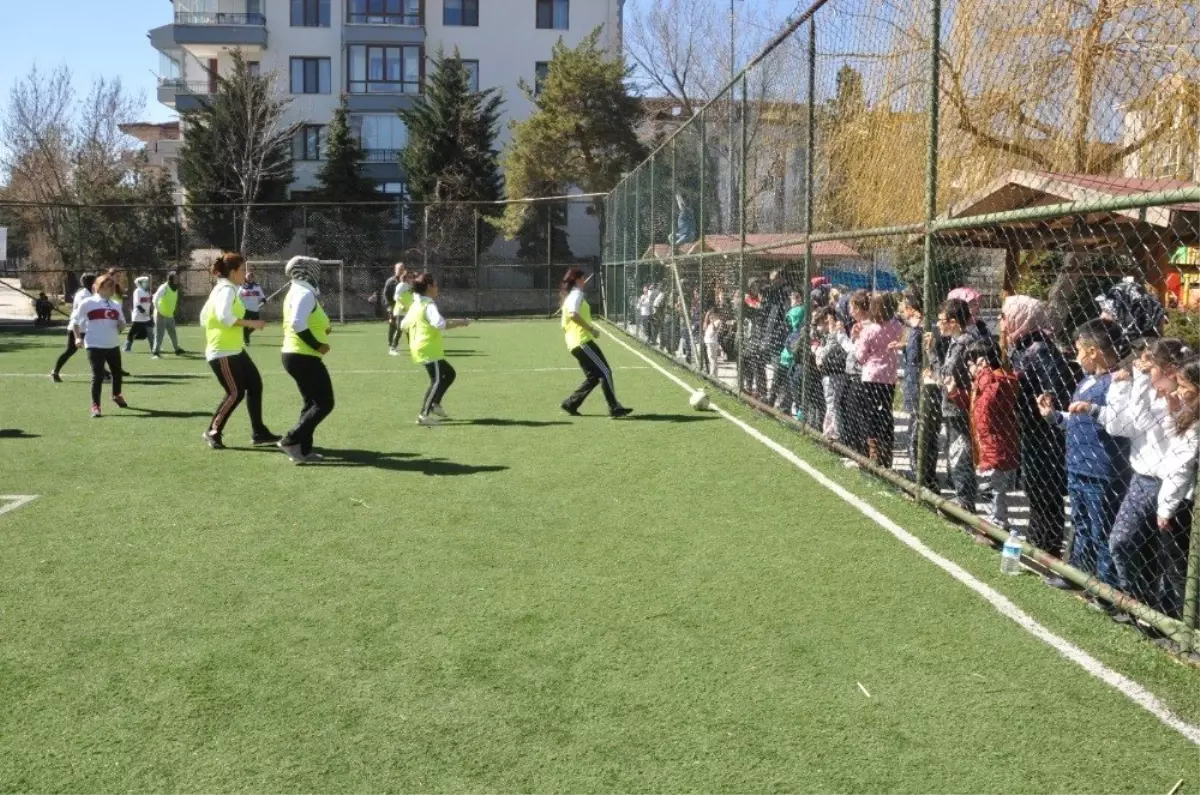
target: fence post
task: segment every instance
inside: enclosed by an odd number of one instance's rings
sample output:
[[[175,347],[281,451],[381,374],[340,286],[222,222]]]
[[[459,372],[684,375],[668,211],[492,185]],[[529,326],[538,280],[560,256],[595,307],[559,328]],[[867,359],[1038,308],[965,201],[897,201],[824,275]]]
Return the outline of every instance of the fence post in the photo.
[[[737,347],[737,381],[739,394],[743,391],[745,340],[744,314],[746,282],[745,265],[746,231],[746,182],[745,178],[747,154],[747,80],[744,72],[740,81],[742,92],[742,112],[740,136],[740,152],[738,160],[739,189],[738,194],[738,223],[739,235],[738,268]],[[733,93],[734,89],[731,84],[731,108],[734,100]]]
[[[309,241],[308,218],[308,209],[307,204],[303,204],[301,208],[302,212],[302,231],[304,251],[304,255],[309,257]]]
[[[924,237],[923,292],[923,334],[928,335],[933,331],[933,319],[938,311],[934,304],[935,251],[932,226],[936,218],[937,206],[939,136],[940,130],[940,64],[941,0],[931,0],[930,33],[931,48],[929,66],[930,76],[926,187],[926,211]],[[910,421],[910,434],[915,429],[918,434],[916,472],[918,502],[926,497],[935,498],[941,495],[927,492],[926,486],[929,476],[926,458],[929,446],[937,442],[938,429],[931,427],[930,414],[932,407],[927,405],[930,398],[922,380],[919,392],[918,411],[919,422],[915,424]],[[929,364],[928,348],[922,343],[922,373]]]
[[[238,208],[235,206],[232,210],[233,234],[233,249],[236,251],[240,251],[239,240]]]
[[[475,289],[474,293],[476,317],[480,317],[482,313],[482,298],[483,292],[481,280],[482,276],[481,267],[480,244],[480,214],[477,206],[472,205],[473,219],[473,262],[475,274]]]
[[[699,191],[697,220],[698,226],[697,235],[699,243],[697,249],[699,253],[698,264],[698,313],[701,324],[701,343],[694,353],[699,370],[703,373],[710,373],[711,367],[707,359],[707,347],[703,342],[703,320],[705,312],[705,285],[704,278],[706,217],[705,210],[707,147],[707,127],[703,113],[693,117],[700,128],[700,162]]]
[[[554,206],[552,200],[548,205],[546,220],[546,238],[547,252],[546,256],[547,312],[551,315],[555,310],[554,303],[553,260],[554,262],[552,245],[553,237],[553,218]]]
[[[1189,632],[1185,633],[1186,641],[1181,644],[1182,650],[1186,652],[1200,650],[1200,540],[1194,523],[1192,524],[1186,571],[1186,580],[1182,619],[1184,626]]]
[[[177,271],[182,269],[182,226],[181,209],[177,204],[174,209],[174,213],[175,221],[174,225],[175,229],[175,268]]]
[[[423,208],[423,240],[422,245],[423,255],[423,271],[427,273],[429,269],[429,206],[427,203]]]
[[[339,323],[344,325],[345,321],[345,261],[340,259],[338,270],[339,304]]]
[[[811,290],[813,275],[813,246],[812,237],[814,229],[815,206],[814,193],[815,174],[816,86],[816,58],[817,36],[815,16],[809,20],[809,33],[807,67],[807,115],[805,189],[805,252],[803,284],[802,288],[805,311],[805,321],[801,334],[802,348],[795,363],[802,368],[799,395],[795,402],[799,405],[802,422],[812,426],[810,392],[813,375],[808,367],[813,313]]]

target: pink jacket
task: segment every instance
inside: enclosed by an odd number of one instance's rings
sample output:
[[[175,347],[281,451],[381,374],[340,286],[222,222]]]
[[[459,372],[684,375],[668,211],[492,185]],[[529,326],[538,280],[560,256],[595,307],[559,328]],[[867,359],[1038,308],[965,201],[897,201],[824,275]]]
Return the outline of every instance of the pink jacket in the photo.
[[[862,367],[861,382],[868,383],[897,384],[899,351],[891,348],[891,344],[899,341],[903,334],[903,327],[895,318],[883,324],[868,322],[864,323],[856,340],[855,355]]]

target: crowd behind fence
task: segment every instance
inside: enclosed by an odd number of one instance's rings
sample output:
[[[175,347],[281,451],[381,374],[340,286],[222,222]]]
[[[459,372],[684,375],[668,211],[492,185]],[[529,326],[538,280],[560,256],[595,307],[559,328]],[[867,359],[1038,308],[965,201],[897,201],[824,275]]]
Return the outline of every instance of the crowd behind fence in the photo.
[[[832,447],[851,465],[869,470],[997,543],[1017,531],[1027,560],[1053,587],[1076,591],[1093,606],[1182,653],[1200,650],[1200,543],[1193,543],[1200,376],[1200,27],[1193,3],[1167,2],[1092,20],[1084,8],[1056,16],[1040,3],[828,0],[800,15],[712,103],[677,127],[607,198],[603,284],[607,317],[636,337]],[[1057,48],[1084,29],[1099,37],[1093,49]]]
[[[500,203],[375,203],[254,205],[250,207],[191,205],[184,207],[37,205],[0,203],[0,214],[10,222],[9,250],[17,254],[0,275],[0,320],[33,320],[32,301],[42,292],[59,303],[76,290],[80,273],[116,268],[124,294],[131,293],[135,277],[148,275],[157,286],[173,270],[181,276],[183,318],[195,318],[212,285],[207,266],[222,251],[236,250],[245,254],[268,293],[283,285],[283,265],[292,255],[309,255],[337,264],[326,267],[326,298],[333,316],[351,320],[384,315],[377,294],[396,262],[404,262],[412,270],[432,272],[443,287],[442,300],[451,310],[473,316],[512,315],[548,315],[557,308],[557,284],[571,265],[595,266],[600,257],[600,218],[592,198],[576,197],[512,203],[521,210],[520,227],[510,235],[499,222],[511,205]]]

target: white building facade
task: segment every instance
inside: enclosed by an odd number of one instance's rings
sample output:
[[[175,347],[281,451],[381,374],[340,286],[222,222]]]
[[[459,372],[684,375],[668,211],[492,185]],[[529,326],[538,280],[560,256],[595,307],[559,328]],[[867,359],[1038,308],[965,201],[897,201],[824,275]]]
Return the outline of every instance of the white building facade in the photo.
[[[305,124],[293,146],[297,176],[292,189],[298,193],[312,188],[324,151],[324,131],[343,95],[347,96],[353,125],[368,155],[364,171],[388,197],[404,196],[407,186],[397,157],[408,136],[396,110],[412,106],[422,93],[426,71],[439,49],[449,55],[457,48],[480,89],[498,88],[505,99],[498,149],[509,140],[508,122],[528,117],[533,105],[519,89],[520,80],[534,86],[560,37],[569,47],[578,43],[595,28],[602,27],[601,43],[620,56],[622,0],[174,0],[174,20],[149,32],[150,43],[160,52],[158,101],[180,111],[197,107],[203,96],[216,92],[217,78],[231,69],[231,52],[239,49],[254,68],[277,77],[281,91],[291,98],[288,122]]]

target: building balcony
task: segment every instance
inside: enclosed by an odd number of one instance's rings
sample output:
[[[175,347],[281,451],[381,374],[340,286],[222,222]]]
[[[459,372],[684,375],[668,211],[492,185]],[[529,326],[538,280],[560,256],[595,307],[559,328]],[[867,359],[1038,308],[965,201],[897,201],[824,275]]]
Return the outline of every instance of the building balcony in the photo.
[[[211,94],[212,85],[207,81],[188,81],[172,78],[160,78],[157,88],[157,98],[159,102],[178,111],[196,110],[202,106],[202,98]]]
[[[397,149],[365,149],[364,152],[363,162],[370,163],[384,163],[397,162],[401,151]]]
[[[149,36],[152,46],[163,52],[174,51],[189,46],[210,46],[226,48],[263,49],[267,47],[266,16],[261,13],[214,11],[176,11],[173,24],[164,25],[150,31]]]

